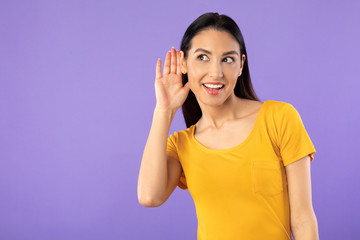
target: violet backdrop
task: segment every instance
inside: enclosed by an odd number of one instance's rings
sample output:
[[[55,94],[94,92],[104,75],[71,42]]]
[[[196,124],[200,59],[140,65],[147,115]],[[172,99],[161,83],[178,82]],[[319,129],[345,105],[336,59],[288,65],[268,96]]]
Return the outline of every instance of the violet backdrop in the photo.
[[[244,36],[253,85],[261,101],[271,99],[291,103],[298,111],[317,151],[311,164],[313,203],[318,222],[320,239],[360,239],[359,225],[360,180],[358,170],[360,166],[358,150],[360,113],[358,105],[360,40],[359,25],[360,1],[213,1],[59,1],[2,1],[0,6],[0,239],[8,240],[45,239],[59,240],[66,239],[108,240],[123,239],[196,239],[197,223],[195,208],[190,193],[177,187],[166,203],[157,208],[147,208],[140,205],[137,199],[137,182],[142,154],[150,128],[155,101],[154,78],[157,57],[164,59],[165,54],[172,46],[179,48],[181,38],[190,23],[205,12],[216,12],[229,15],[237,22]],[[170,133],[186,128],[180,109],[170,129]]]

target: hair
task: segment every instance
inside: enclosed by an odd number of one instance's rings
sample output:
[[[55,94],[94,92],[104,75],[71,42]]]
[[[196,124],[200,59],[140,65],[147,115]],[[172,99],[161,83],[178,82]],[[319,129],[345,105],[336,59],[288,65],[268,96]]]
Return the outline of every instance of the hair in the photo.
[[[243,37],[241,32],[238,26],[233,19],[224,14],[220,15],[217,13],[208,12],[198,17],[187,29],[182,39],[180,48],[184,53],[184,58],[187,58],[189,49],[191,48],[191,39],[201,31],[211,29],[219,31],[225,31],[231,34],[238,42],[240,46],[240,57],[244,54],[246,56],[241,75],[238,78],[234,90],[235,95],[240,98],[255,100],[259,101],[259,100],[253,88],[249,71],[248,62],[248,58]],[[202,115],[201,109],[193,92],[190,90],[186,100],[182,106],[182,110],[187,128],[198,122]],[[182,74],[182,82],[184,86],[188,82],[188,78],[187,74]]]

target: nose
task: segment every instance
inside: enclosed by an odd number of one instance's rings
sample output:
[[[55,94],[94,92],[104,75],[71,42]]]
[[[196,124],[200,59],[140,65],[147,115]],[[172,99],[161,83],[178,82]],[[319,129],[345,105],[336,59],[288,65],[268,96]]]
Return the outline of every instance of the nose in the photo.
[[[209,72],[209,76],[215,78],[215,79],[220,78],[224,77],[223,76],[223,73],[221,63],[219,63],[215,61],[214,60],[213,64],[211,64]]]

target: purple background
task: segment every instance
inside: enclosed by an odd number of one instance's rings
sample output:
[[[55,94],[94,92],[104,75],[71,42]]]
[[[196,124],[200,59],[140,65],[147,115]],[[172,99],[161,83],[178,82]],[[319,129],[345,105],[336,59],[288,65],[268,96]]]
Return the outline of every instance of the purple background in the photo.
[[[150,128],[155,101],[154,79],[156,59],[163,58],[172,45],[179,49],[181,38],[189,24],[204,12],[213,11],[229,15],[237,22],[243,34],[248,54],[249,66],[254,88],[261,101],[270,99],[292,103],[298,111],[317,151],[311,164],[313,203],[318,222],[320,239],[360,239],[360,234],[356,227],[359,223],[359,142],[359,109],[356,96],[359,91],[360,42],[359,25],[360,2],[355,1],[260,1],[208,1],[201,3],[194,1],[139,1],[135,2],[111,1],[0,1],[0,239],[9,240],[22,239],[90,239],[196,239],[197,222],[194,204],[189,192],[176,188],[169,200],[159,208],[147,208],[140,205],[137,199],[137,182],[142,154]],[[186,128],[182,115],[179,110],[170,129],[170,133]]]

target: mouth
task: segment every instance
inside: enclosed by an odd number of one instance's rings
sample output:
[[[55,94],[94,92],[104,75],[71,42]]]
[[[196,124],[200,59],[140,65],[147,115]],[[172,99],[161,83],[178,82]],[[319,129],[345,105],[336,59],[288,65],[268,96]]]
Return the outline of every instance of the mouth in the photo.
[[[225,86],[222,84],[201,84],[205,87],[211,89],[221,89]]]
[[[204,88],[204,89],[208,94],[213,95],[217,95],[223,91],[224,85],[222,84],[202,84]]]

